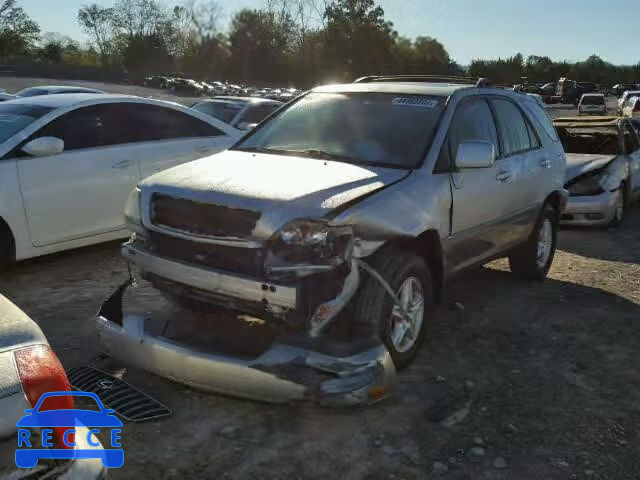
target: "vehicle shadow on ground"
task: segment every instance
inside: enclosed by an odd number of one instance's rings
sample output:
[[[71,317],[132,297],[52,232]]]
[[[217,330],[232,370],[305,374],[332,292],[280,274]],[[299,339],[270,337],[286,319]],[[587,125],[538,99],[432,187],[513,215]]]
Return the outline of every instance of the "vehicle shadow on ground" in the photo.
[[[633,210],[627,212],[627,216],[619,229],[588,228],[562,228],[559,233],[558,240],[558,249],[582,256],[604,260],[640,264],[640,204],[633,206]]]

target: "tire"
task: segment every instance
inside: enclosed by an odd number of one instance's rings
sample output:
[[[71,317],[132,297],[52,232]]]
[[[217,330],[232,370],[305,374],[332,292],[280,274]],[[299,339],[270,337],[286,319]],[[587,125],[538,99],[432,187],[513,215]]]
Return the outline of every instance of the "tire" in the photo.
[[[509,256],[509,262],[511,271],[518,276],[527,280],[541,281],[545,278],[552,264],[555,253],[557,240],[558,222],[558,215],[555,209],[549,204],[545,204],[541,211],[535,226],[534,230],[525,243],[515,249]],[[541,251],[542,246],[539,244],[544,240],[545,248]]]
[[[422,312],[420,317],[419,307],[415,310],[413,336],[409,331],[401,338],[394,339],[394,333],[398,333],[406,323],[398,314],[393,315],[394,303],[390,295],[370,273],[362,271],[363,281],[351,305],[354,324],[359,330],[378,335],[388,349],[397,369],[401,369],[409,365],[416,355],[429,330],[429,321],[434,308],[433,284],[430,272],[424,260],[415,253],[392,247],[388,247],[375,254],[369,263],[388,283],[394,292],[401,296],[401,286],[405,293],[412,288],[418,298],[420,288],[422,292]]]
[[[613,218],[608,225],[609,228],[619,228],[623,222],[626,211],[627,199],[627,194],[625,185],[621,184],[618,190],[618,195],[616,198],[616,210]]]

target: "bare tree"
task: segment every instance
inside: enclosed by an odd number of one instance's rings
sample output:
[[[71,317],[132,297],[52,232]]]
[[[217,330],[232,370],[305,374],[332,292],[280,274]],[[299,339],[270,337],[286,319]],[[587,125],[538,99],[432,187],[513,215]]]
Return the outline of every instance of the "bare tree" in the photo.
[[[113,23],[114,13],[112,8],[104,8],[96,4],[82,6],[78,12],[78,21],[83,31],[90,37],[91,41],[97,49],[103,65],[107,65],[109,61],[109,57],[113,49],[113,44],[112,44],[114,32]]]
[[[189,14],[189,19],[192,26],[197,35],[200,40],[211,39],[217,35],[219,28],[219,22],[222,15],[222,10],[219,4],[213,0],[205,0],[201,1],[195,0],[185,0],[184,7]]]

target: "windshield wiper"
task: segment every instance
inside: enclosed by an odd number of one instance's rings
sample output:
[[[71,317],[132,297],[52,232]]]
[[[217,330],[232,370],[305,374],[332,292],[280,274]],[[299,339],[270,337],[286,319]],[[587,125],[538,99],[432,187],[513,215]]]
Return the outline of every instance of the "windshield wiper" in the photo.
[[[231,149],[231,150],[235,150],[247,152],[266,153],[273,153],[277,154],[285,152],[282,150],[274,149],[263,147],[236,147]]]
[[[347,162],[352,163],[359,163],[359,160],[356,158],[344,155],[336,154],[317,149],[309,149],[307,150],[294,152],[302,156],[312,157],[324,160],[330,160]]]

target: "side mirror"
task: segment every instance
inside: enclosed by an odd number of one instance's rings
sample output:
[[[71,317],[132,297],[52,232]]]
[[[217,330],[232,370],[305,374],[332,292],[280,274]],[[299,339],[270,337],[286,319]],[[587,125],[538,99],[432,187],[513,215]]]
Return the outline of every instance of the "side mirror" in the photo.
[[[64,151],[64,141],[56,137],[39,137],[28,142],[22,147],[22,151],[32,156],[39,157],[53,155],[61,153]]]
[[[468,140],[461,143],[458,148],[455,160],[455,165],[457,169],[478,168],[488,168],[493,166],[496,157],[495,150],[495,146],[490,142],[482,140]]]
[[[257,126],[257,123],[254,123],[243,122],[239,123],[237,128],[240,130],[242,130],[246,131],[251,130]]]

